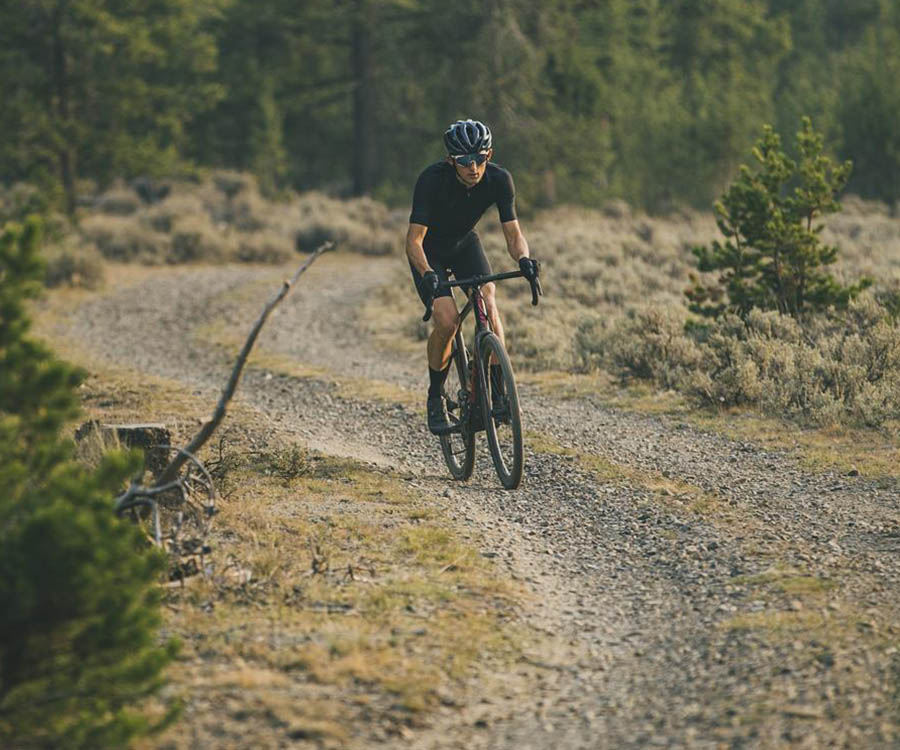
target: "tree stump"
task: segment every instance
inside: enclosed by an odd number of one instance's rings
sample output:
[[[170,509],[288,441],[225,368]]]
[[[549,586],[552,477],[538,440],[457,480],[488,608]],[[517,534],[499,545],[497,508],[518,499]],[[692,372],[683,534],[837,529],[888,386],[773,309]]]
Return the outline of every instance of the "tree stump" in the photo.
[[[145,468],[156,478],[168,465],[171,440],[171,433],[165,425],[159,424],[103,424],[96,420],[92,420],[83,424],[76,430],[75,437],[76,441],[81,441],[95,431],[104,441],[114,436],[121,445],[129,448],[141,450],[145,457]]]

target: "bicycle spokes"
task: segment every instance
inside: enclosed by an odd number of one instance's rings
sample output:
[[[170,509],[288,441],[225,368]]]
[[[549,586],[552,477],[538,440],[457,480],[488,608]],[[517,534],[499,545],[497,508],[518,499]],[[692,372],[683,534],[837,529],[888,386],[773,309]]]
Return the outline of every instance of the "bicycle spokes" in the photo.
[[[518,396],[512,369],[507,355],[500,340],[496,335],[489,333],[482,338],[480,345],[480,358],[483,368],[487,369],[487,363],[496,358],[499,369],[493,378],[485,377],[485,381],[490,380],[497,381],[497,387],[491,387],[490,392],[481,399],[488,441],[494,465],[503,486],[508,489],[517,488],[521,480],[523,465],[523,451],[521,421],[518,402]]]
[[[453,426],[453,431],[440,437],[443,456],[452,476],[457,479],[468,479],[473,471],[475,454],[475,435],[468,423],[472,412],[469,402],[469,387],[468,356],[463,344],[461,334],[457,333],[456,341],[452,352],[450,370],[445,388],[446,392],[456,395],[446,398],[448,416]]]

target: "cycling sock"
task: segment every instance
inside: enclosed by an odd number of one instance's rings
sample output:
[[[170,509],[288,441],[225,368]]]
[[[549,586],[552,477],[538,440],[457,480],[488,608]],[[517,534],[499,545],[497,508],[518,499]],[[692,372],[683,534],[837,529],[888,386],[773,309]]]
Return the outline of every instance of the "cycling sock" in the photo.
[[[428,391],[428,398],[430,399],[441,395],[444,384],[446,380],[450,365],[448,363],[447,367],[442,370],[435,370],[429,367],[429,371],[430,383]]]
[[[503,394],[503,382],[501,366],[498,364],[490,364],[490,380],[492,393],[497,394]]]

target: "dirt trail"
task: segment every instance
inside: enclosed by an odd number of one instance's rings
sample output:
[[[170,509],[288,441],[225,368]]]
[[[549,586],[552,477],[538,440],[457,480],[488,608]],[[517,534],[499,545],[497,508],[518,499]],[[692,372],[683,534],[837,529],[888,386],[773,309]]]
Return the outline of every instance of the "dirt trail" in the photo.
[[[474,478],[464,485],[449,481],[435,442],[426,434],[421,407],[349,396],[326,377],[295,377],[252,368],[241,385],[241,396],[314,448],[391,464],[409,473],[409,481],[445,495],[449,517],[485,540],[488,550],[534,593],[526,617],[548,634],[548,649],[484,687],[492,702],[446,711],[432,730],[416,736],[421,748],[651,748],[898,747],[900,719],[900,618],[900,497],[898,483],[803,471],[792,457],[701,431],[667,417],[649,417],[611,409],[592,398],[564,401],[523,388],[525,419],[540,452],[527,448],[525,487],[514,493],[500,491],[483,444]],[[226,353],[197,339],[197,326],[245,329],[280,275],[270,269],[229,267],[181,269],[152,274],[137,284],[84,303],[59,331],[98,357],[191,384],[203,393],[216,394],[231,365]],[[419,397],[425,379],[419,357],[386,354],[360,338],[357,313],[368,294],[391,277],[393,260],[328,255],[316,264],[268,325],[259,343],[260,351],[338,376],[391,382]],[[515,671],[526,672],[539,689],[519,694]],[[248,286],[266,281],[257,296],[241,294]]]

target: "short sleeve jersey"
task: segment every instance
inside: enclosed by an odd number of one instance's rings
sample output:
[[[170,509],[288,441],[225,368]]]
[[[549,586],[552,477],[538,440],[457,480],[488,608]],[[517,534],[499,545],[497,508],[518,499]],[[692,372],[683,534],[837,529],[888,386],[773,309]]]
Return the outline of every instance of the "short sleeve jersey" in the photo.
[[[451,249],[473,229],[486,210],[492,205],[497,205],[500,222],[516,220],[514,183],[509,171],[489,161],[483,177],[474,187],[468,188],[457,178],[454,166],[446,162],[439,162],[429,166],[420,174],[415,187],[410,222],[429,227],[425,239],[425,250],[444,252]]]

